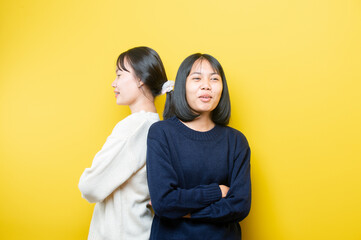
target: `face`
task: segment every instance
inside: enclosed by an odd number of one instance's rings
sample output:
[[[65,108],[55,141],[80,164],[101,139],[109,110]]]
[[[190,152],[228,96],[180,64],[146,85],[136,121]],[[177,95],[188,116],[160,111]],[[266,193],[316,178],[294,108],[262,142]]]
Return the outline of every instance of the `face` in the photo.
[[[223,87],[221,76],[216,72],[208,61],[204,59],[198,59],[193,65],[189,75],[186,80],[186,99],[191,109],[198,113],[202,115],[209,115],[217,107],[222,93]]]
[[[128,105],[130,106],[135,103],[138,97],[141,92],[139,88],[142,84],[142,83],[136,76],[132,68],[128,63],[126,59],[125,62],[125,66],[129,71],[129,72],[122,70],[118,68],[116,71],[116,79],[113,81],[112,86],[114,90],[117,105]]]

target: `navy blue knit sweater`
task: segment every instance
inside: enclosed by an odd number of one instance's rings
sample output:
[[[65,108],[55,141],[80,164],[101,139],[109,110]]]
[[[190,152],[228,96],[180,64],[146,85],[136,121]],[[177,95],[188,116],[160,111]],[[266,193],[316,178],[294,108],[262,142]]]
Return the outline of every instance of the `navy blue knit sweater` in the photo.
[[[242,133],[232,128],[218,125],[206,132],[200,132],[190,129],[175,117],[156,123],[151,126],[148,134],[147,157],[147,169],[149,190],[155,215],[152,226],[150,239],[162,240],[183,239],[215,239],[219,240],[230,239],[241,239],[241,230],[238,223],[249,214],[251,199],[250,166],[250,149],[246,139]],[[219,185],[226,185],[230,187],[226,197],[222,198]],[[192,218],[182,218],[190,213]]]

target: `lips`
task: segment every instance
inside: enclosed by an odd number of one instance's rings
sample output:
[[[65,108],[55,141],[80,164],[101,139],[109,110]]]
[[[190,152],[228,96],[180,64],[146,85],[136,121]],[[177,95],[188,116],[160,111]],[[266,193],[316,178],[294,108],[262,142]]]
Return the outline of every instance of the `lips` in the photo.
[[[209,102],[212,98],[212,96],[208,94],[204,94],[200,96],[199,95],[199,99],[203,102]]]
[[[119,94],[119,92],[115,91],[114,91],[116,99]]]

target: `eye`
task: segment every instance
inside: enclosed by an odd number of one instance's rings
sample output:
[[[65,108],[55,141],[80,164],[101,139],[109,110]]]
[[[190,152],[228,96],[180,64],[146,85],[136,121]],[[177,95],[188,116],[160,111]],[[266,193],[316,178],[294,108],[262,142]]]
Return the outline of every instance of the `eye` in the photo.
[[[192,80],[196,80],[197,81],[201,79],[198,77],[193,77]]]
[[[220,79],[216,77],[212,78],[211,79],[211,80],[216,81],[218,81]]]

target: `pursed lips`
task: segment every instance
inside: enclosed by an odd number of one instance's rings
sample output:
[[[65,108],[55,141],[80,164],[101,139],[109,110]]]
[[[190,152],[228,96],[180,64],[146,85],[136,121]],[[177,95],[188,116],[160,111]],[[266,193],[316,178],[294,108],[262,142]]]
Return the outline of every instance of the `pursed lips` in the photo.
[[[209,102],[212,98],[212,96],[208,94],[203,94],[198,97],[202,102]]]

